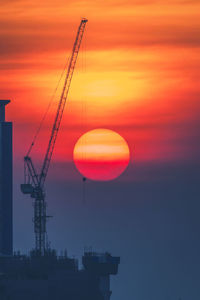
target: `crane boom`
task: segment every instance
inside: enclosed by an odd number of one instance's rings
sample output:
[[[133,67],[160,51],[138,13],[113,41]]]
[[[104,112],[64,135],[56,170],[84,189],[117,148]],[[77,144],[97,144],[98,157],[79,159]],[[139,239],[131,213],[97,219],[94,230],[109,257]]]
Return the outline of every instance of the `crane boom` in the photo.
[[[35,251],[37,255],[45,255],[46,249],[46,221],[48,217],[46,214],[46,207],[44,187],[45,179],[46,179],[53,152],[63,113],[67,98],[73,74],[81,43],[83,35],[87,21],[87,19],[83,18],[79,26],[75,41],[73,47],[71,56],[67,72],[65,79],[64,84],[57,110],[48,145],[46,153],[40,174],[37,174],[31,158],[29,155],[24,157],[25,173],[25,183],[21,185],[21,189],[24,194],[29,194],[35,199],[34,204],[34,221],[35,243]]]
[[[28,170],[28,172],[27,172],[29,177],[31,177],[28,180],[32,179],[31,180],[34,187],[35,187],[39,185],[38,175],[37,174],[34,166],[32,161],[30,157],[26,156],[24,158],[25,164]]]
[[[54,123],[52,129],[50,138],[46,153],[39,180],[41,188],[42,187],[43,187],[48,171],[55,144],[62,117],[67,98],[72,78],[76,62],[84,31],[86,25],[87,19],[82,19],[80,24],[74,44],[71,57],[68,68],[67,73],[64,84],[58,107]]]

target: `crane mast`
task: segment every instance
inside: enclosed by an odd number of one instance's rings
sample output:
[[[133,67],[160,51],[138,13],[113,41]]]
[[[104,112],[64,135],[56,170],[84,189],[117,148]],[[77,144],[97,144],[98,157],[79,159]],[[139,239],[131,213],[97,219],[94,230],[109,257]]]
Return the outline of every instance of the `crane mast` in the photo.
[[[50,217],[46,215],[46,205],[45,198],[44,185],[47,175],[52,156],[56,141],[57,136],[59,129],[70,86],[78,55],[82,39],[87,21],[87,19],[83,18],[80,23],[74,44],[65,79],[63,88],[57,110],[50,137],[46,153],[40,174],[37,173],[33,164],[31,157],[28,155],[24,157],[25,175],[25,183],[21,185],[21,189],[24,194],[30,194],[33,199],[34,197],[34,221],[35,243],[35,250],[37,255],[44,255],[48,246],[46,239],[46,222],[48,217]]]

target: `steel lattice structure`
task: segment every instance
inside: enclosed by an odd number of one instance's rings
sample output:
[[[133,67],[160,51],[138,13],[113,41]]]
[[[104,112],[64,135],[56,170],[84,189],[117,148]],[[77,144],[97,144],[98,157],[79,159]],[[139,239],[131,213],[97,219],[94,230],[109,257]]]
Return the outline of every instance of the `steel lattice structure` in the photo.
[[[37,174],[36,170],[33,164],[31,157],[28,155],[24,157],[25,175],[25,183],[21,185],[21,189],[24,194],[30,194],[31,197],[34,198],[34,221],[35,243],[35,250],[38,255],[44,255],[46,250],[48,246],[46,236],[46,222],[48,217],[50,217],[46,215],[46,203],[45,198],[44,185],[47,175],[50,164],[56,141],[57,136],[59,129],[70,86],[78,55],[80,47],[86,24],[88,20],[83,18],[80,23],[76,37],[73,47],[72,52],[67,71],[63,88],[57,110],[50,137],[46,153],[40,174]]]

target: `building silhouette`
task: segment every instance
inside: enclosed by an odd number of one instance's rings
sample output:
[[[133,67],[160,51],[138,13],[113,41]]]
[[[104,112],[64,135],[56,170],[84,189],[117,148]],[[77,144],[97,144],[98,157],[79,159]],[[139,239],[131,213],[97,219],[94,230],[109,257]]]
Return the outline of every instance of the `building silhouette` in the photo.
[[[0,100],[0,255],[12,255],[13,249],[13,239],[12,234],[13,236],[12,221],[12,122],[5,122],[5,107],[11,100]]]

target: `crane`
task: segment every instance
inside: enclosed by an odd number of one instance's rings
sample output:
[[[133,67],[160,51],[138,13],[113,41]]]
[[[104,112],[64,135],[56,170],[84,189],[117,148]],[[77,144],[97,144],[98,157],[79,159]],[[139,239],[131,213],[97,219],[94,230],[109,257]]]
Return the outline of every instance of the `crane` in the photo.
[[[67,71],[64,83],[57,110],[46,152],[40,174],[37,173],[30,155],[30,150],[24,158],[24,182],[21,186],[21,191],[25,194],[29,194],[34,200],[34,215],[33,219],[34,223],[35,243],[35,250],[36,254],[40,256],[44,256],[48,247],[47,242],[47,237],[46,224],[47,218],[50,218],[46,214],[46,205],[44,187],[45,182],[50,164],[56,141],[57,136],[59,129],[70,86],[78,55],[80,47],[86,24],[88,20],[82,17],[73,47],[72,52]]]

